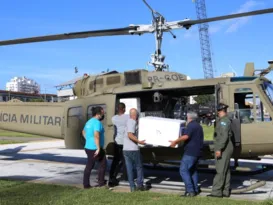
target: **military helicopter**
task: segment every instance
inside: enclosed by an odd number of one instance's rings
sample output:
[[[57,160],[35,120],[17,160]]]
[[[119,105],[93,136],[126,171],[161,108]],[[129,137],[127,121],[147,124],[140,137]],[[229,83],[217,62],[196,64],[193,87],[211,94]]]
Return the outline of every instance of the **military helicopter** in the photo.
[[[233,158],[256,158],[261,155],[272,154],[273,138],[272,139],[273,127],[272,119],[265,121],[265,110],[272,117],[273,113],[273,84],[265,77],[273,68],[273,62],[269,61],[269,67],[262,70],[257,74],[253,63],[247,63],[243,77],[227,77],[207,79],[187,80],[187,76],[181,73],[169,72],[169,66],[164,63],[165,56],[161,52],[162,37],[164,32],[171,32],[175,29],[188,29],[192,26],[198,24],[248,16],[265,14],[273,12],[273,8],[204,19],[193,20],[187,19],[169,22],[159,13],[155,11],[143,0],[152,13],[153,19],[152,24],[144,25],[131,25],[127,27],[102,30],[87,31],[45,36],[0,41],[0,46],[28,43],[71,39],[123,35],[140,35],[148,33],[155,33],[156,49],[152,55],[150,65],[154,66],[154,72],[143,69],[126,71],[122,73],[112,71],[92,76],[85,75],[75,83],[73,91],[77,99],[60,103],[10,102],[0,102],[0,129],[29,133],[64,139],[66,148],[73,149],[84,149],[84,139],[81,134],[84,124],[91,116],[92,107],[99,105],[103,107],[106,112],[103,122],[105,129],[105,147],[108,155],[113,155],[113,137],[114,129],[111,119],[115,112],[117,103],[128,98],[137,99],[141,116],[159,116],[169,118],[174,118],[173,108],[178,101],[185,101],[192,95],[215,94],[215,105],[222,101],[229,105],[229,112],[234,121],[237,121],[237,130],[235,138],[236,148]],[[167,147],[141,147],[144,162],[162,162],[170,160],[179,160],[184,150],[180,147],[175,149]],[[203,159],[213,159],[213,141],[206,141]],[[254,107],[246,107],[244,102],[247,98],[252,98]],[[250,113],[255,114],[250,119]]]

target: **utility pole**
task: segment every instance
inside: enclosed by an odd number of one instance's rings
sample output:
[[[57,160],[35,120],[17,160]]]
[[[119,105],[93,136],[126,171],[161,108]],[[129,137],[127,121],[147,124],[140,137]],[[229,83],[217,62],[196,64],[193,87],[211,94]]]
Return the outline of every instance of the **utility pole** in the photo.
[[[46,87],[45,89],[44,98],[44,102],[46,102]]]

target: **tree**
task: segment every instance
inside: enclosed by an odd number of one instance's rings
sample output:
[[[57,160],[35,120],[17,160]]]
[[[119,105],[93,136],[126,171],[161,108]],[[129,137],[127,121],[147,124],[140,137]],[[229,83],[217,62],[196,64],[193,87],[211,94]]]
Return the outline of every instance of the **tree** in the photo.
[[[193,98],[196,102],[197,104],[204,105],[211,105],[215,103],[215,96],[211,94],[212,95],[199,95]]]

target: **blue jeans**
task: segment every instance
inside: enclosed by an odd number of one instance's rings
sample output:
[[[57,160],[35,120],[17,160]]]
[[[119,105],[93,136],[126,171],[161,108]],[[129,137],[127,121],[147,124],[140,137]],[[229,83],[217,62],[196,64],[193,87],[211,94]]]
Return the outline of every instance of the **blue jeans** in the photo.
[[[128,180],[130,185],[131,191],[135,190],[134,176],[133,167],[134,166],[135,166],[137,173],[137,185],[138,187],[142,187],[143,185],[144,176],[143,175],[143,168],[141,158],[140,151],[123,151],[124,156],[126,165],[127,171]]]
[[[180,169],[180,174],[184,183],[185,183],[186,191],[186,192],[191,193],[198,192],[198,175],[197,171],[198,159],[200,158],[196,157],[187,155],[184,155],[181,160]]]

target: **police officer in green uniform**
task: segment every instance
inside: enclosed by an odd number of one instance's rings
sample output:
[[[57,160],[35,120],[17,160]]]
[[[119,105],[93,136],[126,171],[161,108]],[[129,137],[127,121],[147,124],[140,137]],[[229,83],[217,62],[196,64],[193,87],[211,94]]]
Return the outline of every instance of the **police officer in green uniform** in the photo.
[[[214,138],[215,163],[216,165],[216,174],[213,181],[212,193],[207,196],[214,197],[230,197],[230,160],[233,153],[233,149],[234,149],[232,141],[232,137],[231,122],[227,115],[227,110],[228,106],[224,104],[220,103],[217,107],[218,115],[219,119],[217,120]]]

